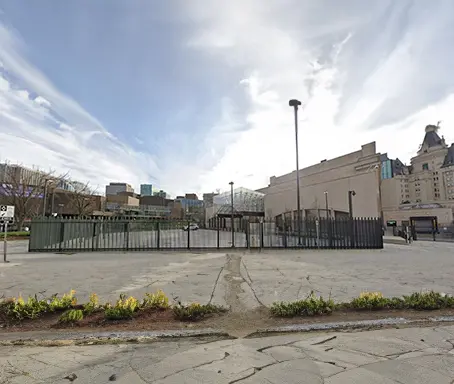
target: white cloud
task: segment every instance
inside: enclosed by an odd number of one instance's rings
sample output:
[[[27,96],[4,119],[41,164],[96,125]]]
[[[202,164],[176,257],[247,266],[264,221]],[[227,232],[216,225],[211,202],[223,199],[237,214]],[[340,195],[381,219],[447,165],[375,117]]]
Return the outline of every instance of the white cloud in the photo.
[[[0,72],[0,149],[2,160],[17,161],[29,166],[34,165],[47,169],[51,168],[61,172],[69,171],[73,178],[83,181],[89,180],[95,185],[101,186],[111,181],[126,181],[136,185],[150,179],[151,175],[159,169],[149,155],[135,152],[112,136],[103,125],[69,97],[58,91],[49,80],[26,60],[19,50],[21,44],[12,32],[0,24],[0,60],[8,72]],[[13,84],[7,73],[20,80],[20,86]],[[29,97],[31,92],[38,95],[33,100]]]
[[[43,97],[41,96],[39,96],[34,99],[34,102],[42,106],[44,106],[50,108],[51,106],[50,102]]]
[[[233,179],[237,184],[256,188],[267,184],[270,176],[288,173],[295,168],[295,142],[292,110],[288,106],[288,99],[297,98],[304,102],[300,113],[300,166],[307,166],[327,158],[331,158],[359,149],[361,145],[371,141],[377,141],[378,150],[406,161],[415,153],[423,137],[425,125],[444,119],[444,131],[447,141],[454,141],[454,131],[451,127],[454,123],[454,96],[448,92],[454,89],[449,67],[454,61],[450,56],[445,64],[437,63],[446,59],[440,46],[434,47],[435,39],[444,39],[447,44],[452,33],[453,5],[448,2],[435,2],[429,10],[422,3],[367,2],[368,8],[357,1],[336,2],[322,1],[268,1],[266,6],[255,0],[208,3],[202,0],[193,2],[183,9],[194,22],[194,33],[188,43],[190,47],[207,55],[218,64],[234,69],[249,101],[242,111],[247,115],[242,127],[247,129],[238,134],[214,168],[201,176],[204,189],[228,188],[228,182]],[[427,67],[428,61],[438,65],[436,74]],[[428,57],[441,53],[440,60]],[[425,17],[427,11],[431,12],[431,18]]]

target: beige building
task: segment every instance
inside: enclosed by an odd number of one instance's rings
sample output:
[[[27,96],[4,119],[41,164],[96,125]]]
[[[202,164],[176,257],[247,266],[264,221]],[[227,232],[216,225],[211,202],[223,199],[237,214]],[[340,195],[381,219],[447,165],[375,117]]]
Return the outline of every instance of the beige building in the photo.
[[[303,169],[299,170],[300,182],[300,198],[302,213],[302,217],[326,217],[327,213],[332,217],[347,216],[349,211],[348,191],[355,191],[355,195],[352,200],[353,217],[379,217],[381,213],[380,190],[380,154],[376,152],[376,143],[372,142],[362,146],[361,150],[347,154],[343,156],[328,160],[323,160],[319,163]],[[287,218],[296,218],[297,201],[296,196],[296,171],[279,177],[271,176],[269,186],[259,190],[265,194],[264,202],[266,217],[279,217],[283,215]],[[328,204],[328,211],[325,209]]]
[[[134,191],[133,187],[129,184],[127,183],[111,182],[110,184],[106,186],[105,192],[106,196],[112,195],[116,195],[122,192],[128,192],[133,193]]]
[[[411,165],[407,167],[405,172],[388,179],[384,179],[381,184],[383,212],[385,221],[396,221],[397,225],[406,224],[413,218],[420,221],[424,225],[429,226],[434,218],[439,226],[448,226],[453,224],[454,195],[454,145],[448,146],[443,138],[438,135],[439,126],[429,125],[425,127],[425,135],[422,143],[416,155],[411,160]]]

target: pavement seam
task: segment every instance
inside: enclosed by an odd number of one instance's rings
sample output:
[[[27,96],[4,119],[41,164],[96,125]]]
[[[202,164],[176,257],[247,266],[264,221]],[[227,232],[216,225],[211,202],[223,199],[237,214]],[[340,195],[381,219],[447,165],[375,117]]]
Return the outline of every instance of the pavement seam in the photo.
[[[225,266],[222,266],[220,269],[220,270],[215,281],[214,287],[213,287],[212,291],[208,304],[211,304],[212,300],[213,300],[216,289],[221,275],[223,271]]]
[[[241,262],[246,272],[246,274],[250,280],[252,282],[250,282],[246,279],[244,277],[241,273],[241,271],[240,270],[240,275],[246,284],[248,285],[252,292],[256,300],[260,305],[261,306],[266,308],[266,305],[258,298],[257,294],[254,289],[252,285],[253,281],[250,277],[249,272],[247,268],[245,262],[244,264],[243,258],[241,258]]]

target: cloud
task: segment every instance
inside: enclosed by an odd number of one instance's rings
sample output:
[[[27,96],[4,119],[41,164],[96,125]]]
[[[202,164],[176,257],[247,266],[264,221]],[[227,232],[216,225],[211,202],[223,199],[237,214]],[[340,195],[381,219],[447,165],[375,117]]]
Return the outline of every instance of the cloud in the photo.
[[[75,101],[55,88],[51,81],[29,63],[21,51],[23,45],[13,32],[0,23],[0,61],[3,65],[0,71],[0,150],[3,160],[18,161],[29,166],[34,165],[47,169],[51,168],[64,173],[70,171],[70,175],[77,180],[89,181],[103,189],[103,185],[111,181],[126,181],[136,185],[149,179],[150,174],[157,172],[158,167],[149,155],[136,152],[111,135],[97,119],[92,116]],[[31,94],[36,95],[32,100]]]
[[[407,161],[416,152],[424,134],[425,125],[444,119],[446,139],[452,142],[453,102],[454,80],[450,74],[454,58],[445,48],[453,38],[454,4],[448,1],[425,3],[413,1],[394,2],[390,1],[372,2],[347,1],[340,3],[333,1],[269,1],[266,6],[256,0],[209,3],[195,0],[183,10],[193,22],[193,32],[186,45],[204,55],[212,63],[234,72],[248,100],[240,111],[245,117],[242,128],[213,169],[201,175],[205,190],[226,189],[231,179],[237,184],[255,188],[267,185],[270,176],[287,173],[295,169],[295,143],[292,111],[288,106],[289,98],[299,98],[303,103],[299,120],[300,167],[356,150],[366,142],[377,141],[378,150]]]
[[[135,92],[127,86],[130,73],[119,81],[118,93],[105,97],[130,98],[128,112],[140,115],[150,100],[181,94],[185,96],[158,105],[162,109],[149,114],[159,115],[158,121],[140,121],[142,127],[165,125],[151,132],[132,128],[139,119],[131,116],[131,127],[122,133],[127,145],[112,134],[106,126],[71,97],[64,94],[28,60],[26,46],[11,30],[0,24],[0,150],[2,157],[65,171],[71,168],[74,177],[98,184],[123,180],[135,184],[156,180],[160,187],[174,193],[194,191],[199,193],[228,188],[228,181],[251,188],[266,186],[270,176],[287,173],[295,169],[295,135],[292,109],[288,105],[288,99],[297,98],[304,103],[299,112],[299,136],[300,166],[305,166],[359,149],[362,144],[376,140],[379,150],[406,161],[415,153],[423,137],[425,125],[443,120],[442,131],[448,141],[453,141],[454,79],[451,75],[454,56],[447,48],[454,38],[454,3],[448,0],[429,2],[406,0],[399,1],[271,0],[237,0],[218,2],[175,0],[169,19],[172,38],[182,38],[179,53],[168,57],[184,59],[172,64],[179,76],[170,79],[155,75],[142,61],[136,77],[153,78],[143,95],[141,86]],[[142,38],[143,24],[133,24],[134,35],[121,32],[130,50],[128,65],[133,65],[141,56],[133,51],[149,49]],[[124,63],[116,51],[108,51],[117,69]],[[85,105],[93,112],[97,106]]]

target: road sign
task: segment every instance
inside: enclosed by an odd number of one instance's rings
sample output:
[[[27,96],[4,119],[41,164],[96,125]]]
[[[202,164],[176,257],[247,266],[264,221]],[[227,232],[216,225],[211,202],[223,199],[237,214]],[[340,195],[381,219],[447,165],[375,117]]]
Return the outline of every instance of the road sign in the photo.
[[[1,205],[0,208],[0,218],[14,218],[14,211],[15,207],[13,206],[5,205]]]

